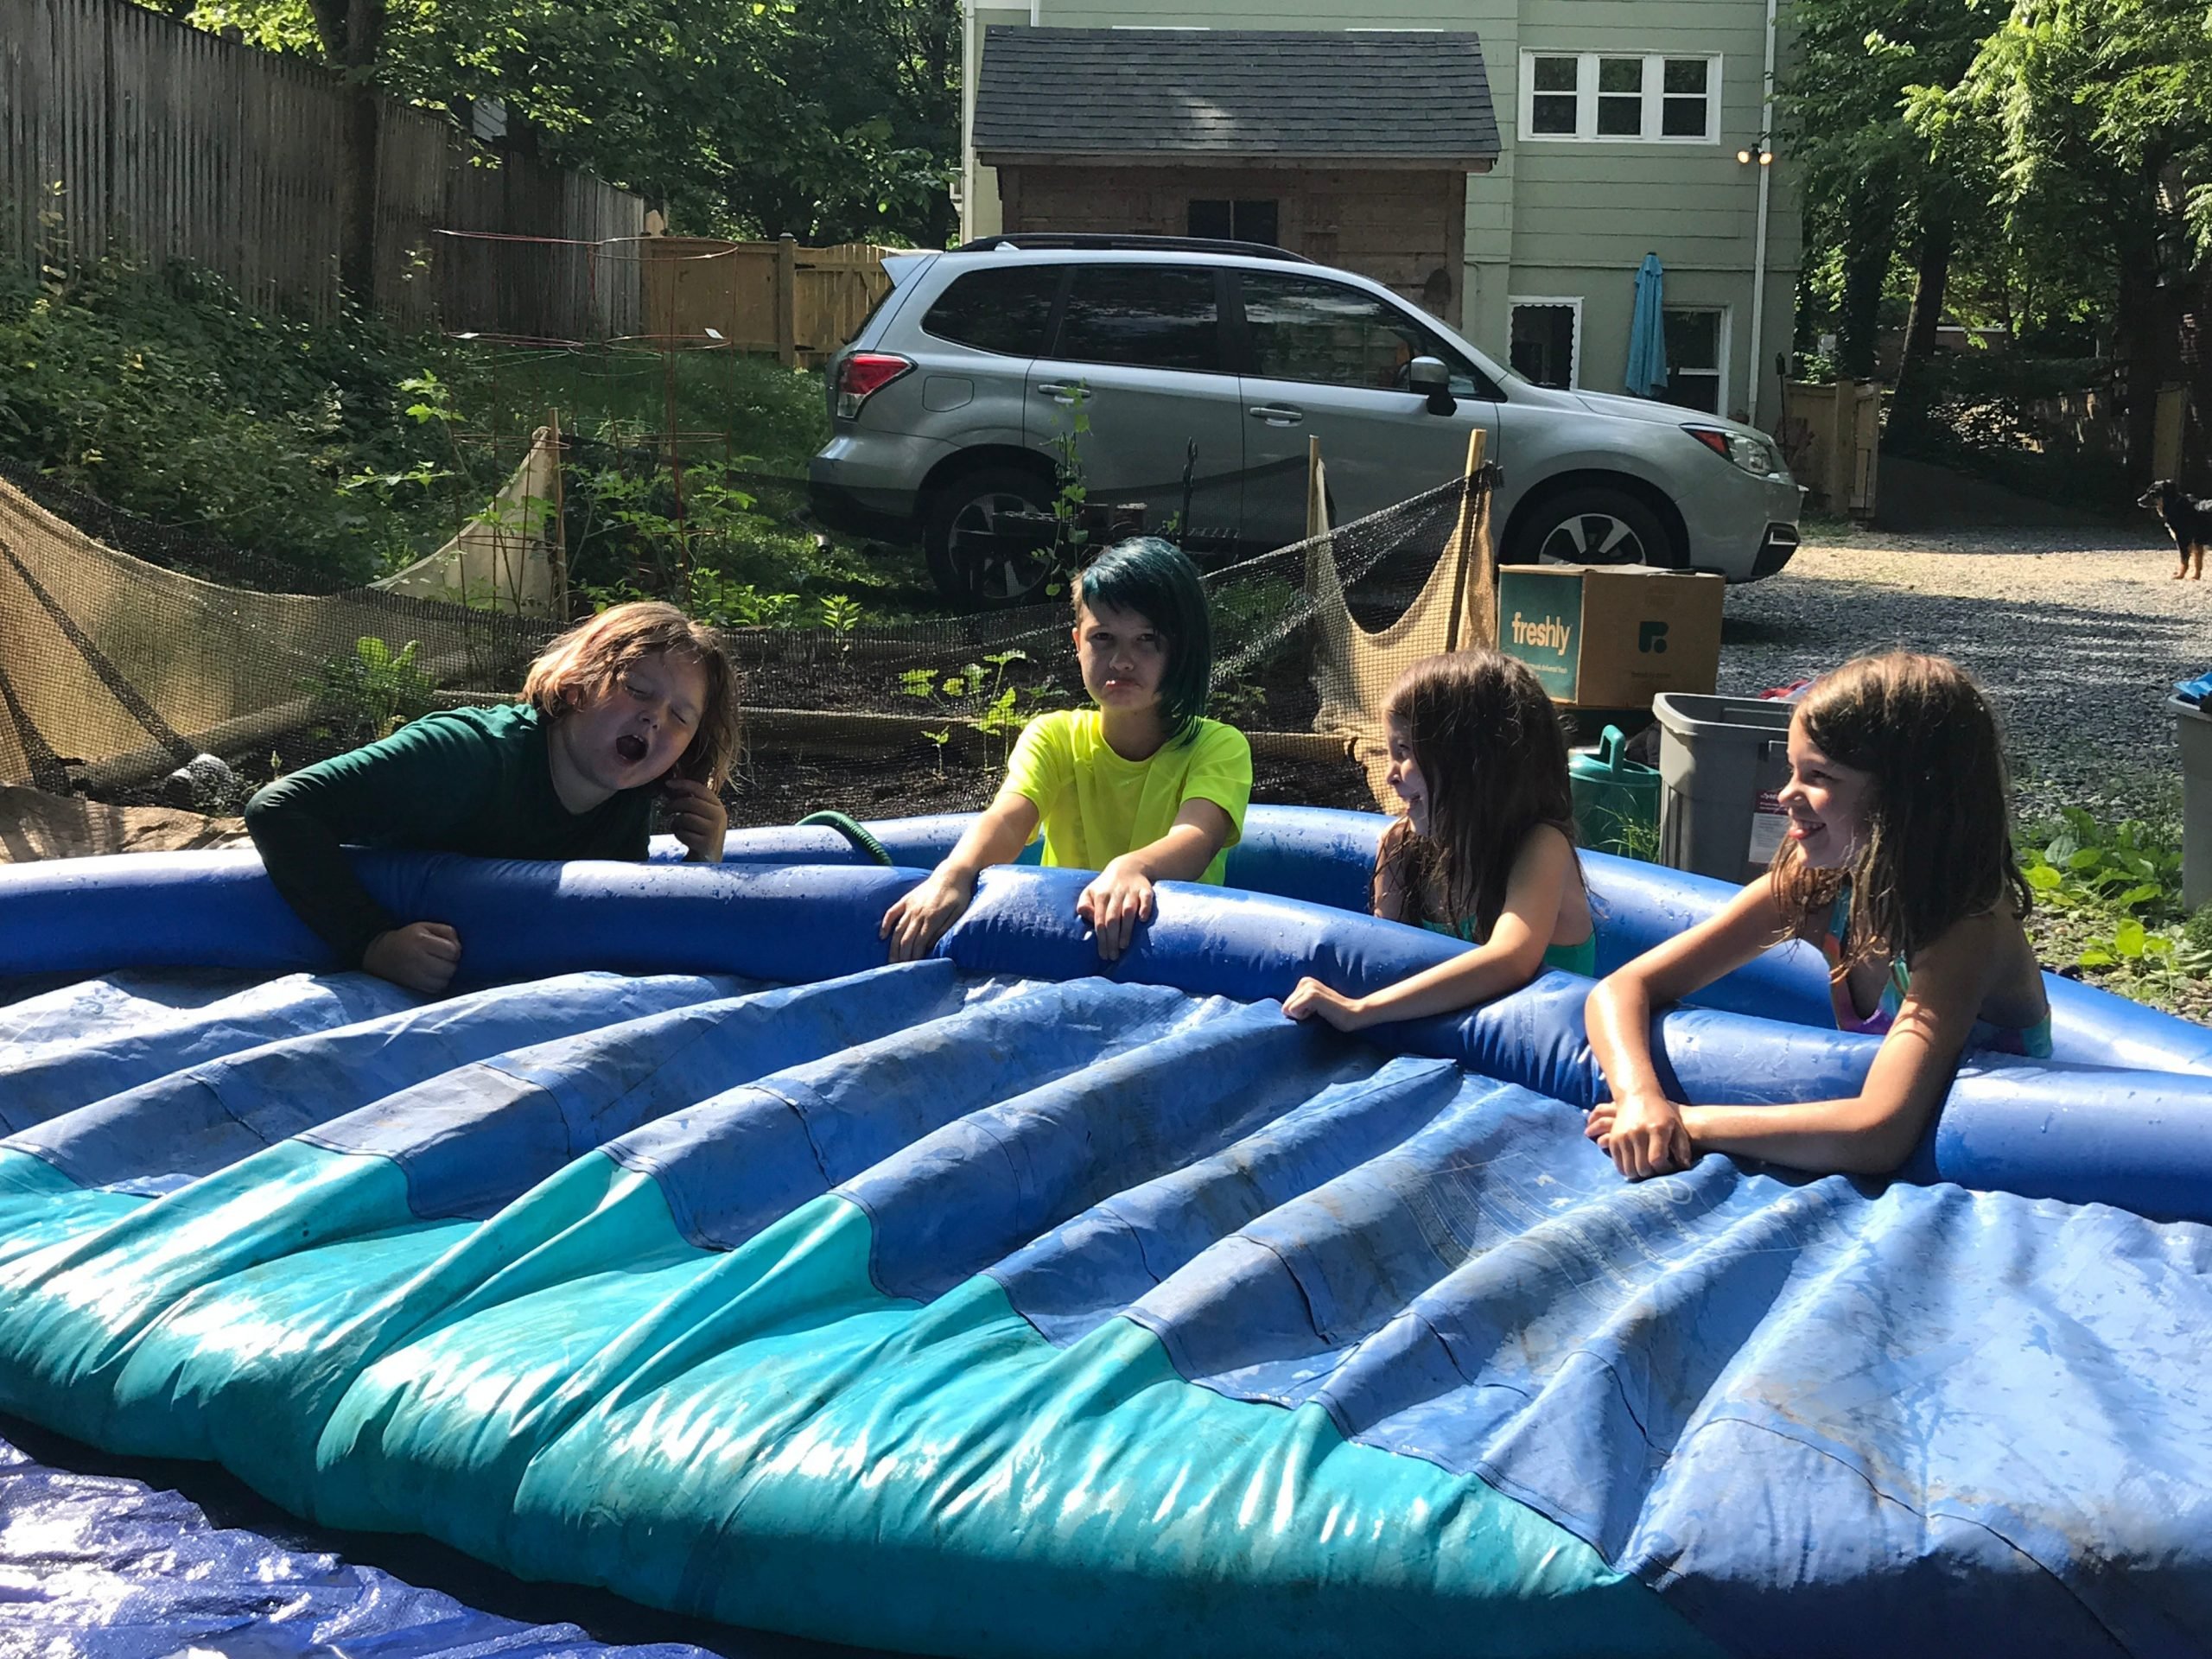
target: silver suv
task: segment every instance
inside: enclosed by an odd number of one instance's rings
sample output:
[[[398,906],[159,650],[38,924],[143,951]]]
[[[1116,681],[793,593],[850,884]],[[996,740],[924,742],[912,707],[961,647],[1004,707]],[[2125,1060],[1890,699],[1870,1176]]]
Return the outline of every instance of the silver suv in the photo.
[[[1736,582],[1772,575],[1795,551],[1802,495],[1770,439],[1750,427],[1659,402],[1543,387],[1520,378],[1373,280],[1253,245],[1129,238],[1004,236],[950,251],[887,257],[893,287],[827,372],[834,436],[810,462],[810,494],[818,518],[855,533],[924,545],[933,577],[950,597],[973,605],[1031,600],[1050,575],[1040,550],[1071,446],[1092,503],[1144,503],[1153,528],[1173,523],[1193,553],[1272,549],[1304,536],[1308,436],[1319,436],[1339,524],[1433,488],[1462,471],[1471,429],[1480,423],[1503,475],[1493,515],[1506,562],[1643,563],[1718,571]]]

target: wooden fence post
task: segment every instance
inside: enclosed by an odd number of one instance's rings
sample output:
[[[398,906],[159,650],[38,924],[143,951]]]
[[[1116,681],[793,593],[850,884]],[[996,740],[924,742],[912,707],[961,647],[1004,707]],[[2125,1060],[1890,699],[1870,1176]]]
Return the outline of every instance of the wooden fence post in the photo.
[[[1471,574],[1477,583],[1477,601],[1484,607],[1479,624],[1471,633],[1487,633],[1487,637],[1464,639],[1468,645],[1494,645],[1496,641],[1496,578],[1484,535],[1484,505],[1481,476],[1486,446],[1486,429],[1478,424],[1470,430],[1465,464],[1465,489],[1451,544],[1455,563],[1452,606],[1447,623],[1446,652],[1462,648],[1462,618],[1469,601],[1469,581]],[[1479,568],[1471,572],[1470,565],[1479,561]]]
[[[795,237],[787,232],[779,238],[776,246],[774,295],[777,352],[779,361],[787,367],[797,362],[797,244]]]

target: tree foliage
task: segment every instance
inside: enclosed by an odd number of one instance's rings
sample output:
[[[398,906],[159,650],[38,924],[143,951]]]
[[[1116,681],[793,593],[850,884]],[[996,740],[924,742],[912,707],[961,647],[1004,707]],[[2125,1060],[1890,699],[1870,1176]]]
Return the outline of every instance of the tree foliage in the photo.
[[[200,0],[192,20],[205,27],[238,27],[260,45],[314,55],[344,68],[346,35],[332,35],[333,18],[348,18],[375,40],[372,75],[386,92],[465,118],[479,99],[498,99],[512,143],[562,164],[584,167],[666,207],[677,230],[798,238],[817,243],[874,238],[941,246],[953,228],[948,185],[958,164],[958,0]]]
[[[1934,154],[1929,138],[1907,118],[1912,94],[1917,86],[1953,86],[1972,61],[1985,24],[1963,0],[1800,0],[1791,14],[1798,32],[1798,61],[1781,89],[1789,146],[1804,180],[1808,245],[1834,248],[1840,257],[1839,332],[1845,372],[1863,376],[1873,372],[1878,306],[1900,242],[1920,244],[1923,270],[1932,262],[1945,268],[1961,219],[1974,217],[1980,193],[1974,173]]]
[[[2150,442],[2156,388],[2182,377],[2185,319],[2206,312],[2212,247],[2212,16],[2197,0],[2016,0],[2007,8],[1966,0],[1797,0],[1802,64],[1783,89],[1793,144],[1807,180],[1808,269],[1833,272],[1833,309],[1846,368],[1866,373],[1883,294],[1909,285],[1916,301],[1896,404],[1908,422],[1915,416],[1916,367],[1933,351],[1936,314],[1946,304],[2067,352],[2085,353],[2092,324],[2119,360],[2131,454],[2140,463]],[[2212,408],[2212,383],[2199,386],[2199,407]]]

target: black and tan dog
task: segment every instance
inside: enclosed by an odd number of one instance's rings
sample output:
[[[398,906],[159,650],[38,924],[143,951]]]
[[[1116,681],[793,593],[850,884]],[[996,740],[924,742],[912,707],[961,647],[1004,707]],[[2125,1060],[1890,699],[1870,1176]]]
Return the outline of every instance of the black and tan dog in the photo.
[[[2180,567],[2175,573],[2176,580],[2185,576],[2201,581],[2208,543],[2212,544],[2212,501],[2188,495],[2173,480],[2162,480],[2153,484],[2139,500],[2139,505],[2157,511],[2176,542],[2180,558]]]

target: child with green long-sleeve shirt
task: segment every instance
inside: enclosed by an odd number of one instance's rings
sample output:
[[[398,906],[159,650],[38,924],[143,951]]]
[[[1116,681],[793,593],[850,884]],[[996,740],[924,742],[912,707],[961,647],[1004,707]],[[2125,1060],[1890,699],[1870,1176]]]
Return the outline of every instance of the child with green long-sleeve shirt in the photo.
[[[343,844],[420,849],[508,859],[645,859],[656,798],[668,804],[671,828],[695,861],[719,861],[728,821],[717,790],[735,747],[737,710],[733,674],[716,636],[668,604],[642,602],[612,607],[557,639],[531,665],[518,703],[444,711],[420,718],[384,741],[294,772],[257,792],[246,809],[246,823],[276,888],[342,962],[425,995],[442,993],[458,969],[464,943],[447,923],[392,916],[363,887],[342,854]]]

